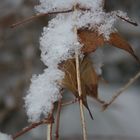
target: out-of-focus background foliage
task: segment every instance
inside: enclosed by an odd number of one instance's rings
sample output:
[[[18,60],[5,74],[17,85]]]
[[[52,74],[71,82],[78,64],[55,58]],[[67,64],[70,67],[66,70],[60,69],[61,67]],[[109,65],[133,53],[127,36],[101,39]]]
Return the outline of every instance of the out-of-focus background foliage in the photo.
[[[32,74],[37,74],[42,72],[44,66],[42,62],[40,61],[39,40],[43,27],[47,25],[49,17],[43,17],[35,20],[27,24],[11,29],[9,26],[13,23],[22,19],[29,17],[34,14],[34,5],[38,4],[38,0],[0,0],[0,131],[10,133],[14,133],[27,125],[27,118],[24,107],[24,97],[26,94],[29,87]],[[87,123],[89,139],[105,140],[140,139],[140,122],[139,118],[140,114],[140,79],[128,90],[105,112],[101,112],[98,104],[89,98],[90,106],[94,114],[94,121],[91,121],[87,113]],[[104,99],[108,100],[112,97],[112,92],[120,87],[139,71],[140,66],[127,52],[107,46],[104,49],[104,64],[103,73],[104,77],[108,82],[108,84],[101,83],[100,90],[100,96]],[[81,136],[80,121],[78,111],[78,106],[67,107],[62,111],[61,128],[61,139],[81,139],[80,134]],[[106,0],[106,7],[107,11],[119,9],[128,12],[126,13],[140,24],[140,0]],[[140,57],[140,27],[134,27],[126,22],[120,21],[115,25],[120,33],[131,43],[136,54]],[[31,139],[38,140],[45,137],[45,125],[44,127],[40,127],[23,136],[18,140]]]

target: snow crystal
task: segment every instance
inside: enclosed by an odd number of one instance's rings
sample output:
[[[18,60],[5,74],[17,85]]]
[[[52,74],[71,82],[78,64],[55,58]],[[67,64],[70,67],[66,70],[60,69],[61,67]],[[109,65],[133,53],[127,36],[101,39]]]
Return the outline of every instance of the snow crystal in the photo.
[[[0,132],[0,140],[12,140],[12,137],[6,134]]]

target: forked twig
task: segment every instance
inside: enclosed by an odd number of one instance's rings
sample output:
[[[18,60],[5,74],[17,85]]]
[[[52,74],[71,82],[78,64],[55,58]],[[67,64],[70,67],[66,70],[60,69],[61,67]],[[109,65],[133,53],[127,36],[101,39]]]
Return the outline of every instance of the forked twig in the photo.
[[[12,139],[15,140],[19,137],[33,129],[41,125],[46,124],[53,123],[54,122],[53,118],[46,118],[38,122],[33,123],[30,125],[24,128],[23,129],[12,136]]]
[[[115,91],[115,95],[110,102],[103,105],[103,111],[107,109],[116,99],[118,96],[119,96],[130,86],[140,77],[140,72],[138,72],[134,77],[130,79],[128,83],[127,83],[120,89],[116,92]]]

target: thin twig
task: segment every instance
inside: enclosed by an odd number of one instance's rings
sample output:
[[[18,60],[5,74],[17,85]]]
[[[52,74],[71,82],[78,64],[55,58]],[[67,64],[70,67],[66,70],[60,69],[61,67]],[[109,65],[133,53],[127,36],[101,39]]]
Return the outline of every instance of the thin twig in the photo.
[[[52,12],[37,14],[39,15],[34,15],[30,17],[20,21],[16,23],[11,25],[11,26],[9,27],[14,28],[18,26],[26,23],[31,21],[35,19],[37,19],[41,17],[55,14],[64,13],[68,13],[73,11],[73,9],[69,9],[71,10],[59,11]]]
[[[61,109],[62,101],[61,98],[58,102],[58,105],[56,117],[56,127],[55,136],[56,140],[59,140],[59,133],[60,121],[60,117]]]
[[[35,19],[39,19],[38,18],[50,15],[64,13],[68,13],[74,11],[74,8],[72,8],[72,9],[60,11],[49,12],[47,13],[43,13],[31,16],[31,17],[24,19],[18,22],[11,25],[11,26],[9,27],[14,28],[18,26],[26,23],[31,21]],[[83,8],[77,5],[78,9],[85,11],[90,9]]]
[[[87,140],[87,135],[86,126],[84,112],[84,108],[82,107],[84,107],[81,98],[79,102],[80,108],[80,114],[82,123],[83,135],[83,140]],[[81,82],[80,73],[79,61],[79,57],[77,51],[75,53],[76,64],[77,78],[78,91],[80,98],[82,94]]]
[[[130,20],[131,19],[127,19],[119,15],[116,15],[116,16],[125,21],[135,26],[138,26],[138,23],[135,22]]]
[[[26,23],[31,21],[35,19],[39,19],[38,18],[50,15],[62,13],[68,13],[74,11],[74,8],[71,9],[62,11],[57,11],[45,13],[43,13],[31,16],[31,17],[24,19],[18,22],[11,25],[11,26],[9,27],[14,28],[18,26]],[[129,23],[135,26],[139,26],[138,25],[137,23],[124,18],[125,17],[122,17],[118,15],[116,15],[116,16]],[[77,5],[75,7],[80,10],[86,11],[91,9],[89,9],[80,7],[81,6]],[[103,1],[102,5],[104,6],[105,5],[105,1]]]
[[[47,126],[47,139],[45,140],[52,140],[51,134],[51,130],[52,126],[53,125],[49,124]]]
[[[23,129],[12,136],[12,139],[15,140],[19,137],[33,129],[41,125],[46,124],[53,123],[54,122],[53,118],[46,118],[48,119],[44,119],[38,122],[33,123],[30,125],[24,128]]]
[[[67,106],[73,104],[79,101],[78,97],[77,99],[76,97],[75,99],[67,102],[62,103],[61,106],[64,106],[62,107]]]
[[[52,122],[48,124],[47,127],[47,140],[52,140],[52,131],[53,123]],[[53,118],[53,113],[54,109],[52,109],[52,111],[50,115],[49,114],[49,118]]]
[[[110,102],[103,105],[103,111],[107,109],[116,99],[118,96],[119,96],[128,88],[140,77],[140,72],[138,72],[134,77],[130,79],[128,83],[126,84],[120,89],[116,92],[114,93],[115,95]]]
[[[51,123],[50,128],[50,134],[51,140],[54,138],[52,138],[53,134],[52,136],[53,128],[53,123]]]

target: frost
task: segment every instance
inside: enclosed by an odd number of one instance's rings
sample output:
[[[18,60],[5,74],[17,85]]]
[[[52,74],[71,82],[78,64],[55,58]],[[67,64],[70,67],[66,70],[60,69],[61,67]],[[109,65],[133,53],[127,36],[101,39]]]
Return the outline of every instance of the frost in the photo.
[[[65,76],[63,72],[59,68],[59,64],[64,61],[70,58],[73,58],[75,49],[80,50],[82,46],[80,43],[76,33],[74,33],[74,28],[76,25],[77,29],[87,29],[95,31],[98,31],[99,34],[103,34],[105,39],[109,39],[109,35],[117,29],[114,28],[114,24],[117,18],[116,12],[106,13],[103,9],[103,0],[76,0],[78,1],[72,0],[40,0],[40,5],[36,6],[36,10],[40,13],[45,13],[49,12],[71,10],[76,3],[81,9],[77,10],[77,12],[73,12],[58,14],[49,22],[48,27],[44,27],[42,35],[40,41],[41,59],[47,68],[44,71],[44,73],[37,76],[33,76],[31,81],[31,85],[29,89],[28,94],[25,98],[25,105],[29,119],[29,121],[33,122],[39,120],[42,116],[46,118],[51,111],[53,107],[54,102],[58,101],[61,97],[60,91],[61,87],[61,82]],[[97,52],[90,56],[95,59],[94,60],[93,64],[98,75],[101,75],[101,70],[102,62],[97,60],[97,59],[101,60],[100,53]]]
[[[12,137],[6,134],[0,132],[0,140],[12,140]]]

